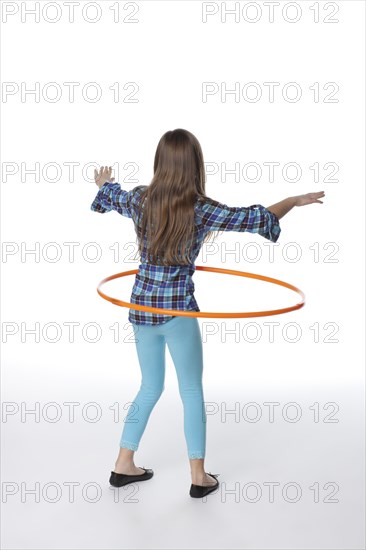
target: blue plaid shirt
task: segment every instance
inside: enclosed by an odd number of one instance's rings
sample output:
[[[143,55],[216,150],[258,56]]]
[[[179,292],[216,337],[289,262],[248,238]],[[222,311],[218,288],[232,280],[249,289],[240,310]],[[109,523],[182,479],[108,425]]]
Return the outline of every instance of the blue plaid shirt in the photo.
[[[194,244],[191,254],[192,263],[184,266],[177,265],[165,266],[147,263],[146,237],[144,241],[144,245],[138,272],[133,287],[130,302],[136,304],[168,309],[200,311],[194,296],[195,287],[192,277],[195,271],[194,262],[198,255],[207,231],[232,231],[257,233],[272,242],[276,242],[281,231],[278,217],[259,203],[248,207],[231,207],[207,197],[203,200],[197,200],[195,204],[195,221]],[[106,182],[99,190],[91,206],[91,210],[102,213],[114,210],[122,215],[133,219],[134,223],[138,224],[138,217],[140,210],[140,201],[141,193],[147,186],[141,185],[129,191],[122,190],[119,183]],[[152,325],[161,324],[171,320],[173,316],[130,309],[128,318],[131,323],[139,325]]]

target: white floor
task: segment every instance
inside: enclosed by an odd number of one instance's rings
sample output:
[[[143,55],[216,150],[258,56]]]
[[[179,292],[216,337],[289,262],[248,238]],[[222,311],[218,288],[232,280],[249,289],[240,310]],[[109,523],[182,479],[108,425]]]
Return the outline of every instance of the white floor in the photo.
[[[75,408],[75,421],[71,422],[67,416],[66,398],[54,399],[55,393],[46,391],[47,385],[57,386],[57,377],[52,381],[45,367],[39,374],[40,388],[34,395],[43,411],[36,423],[31,415],[23,417],[8,403],[3,405],[11,413],[2,424],[2,549],[10,549],[201,549],[276,549],[353,550],[364,549],[364,507],[363,388],[354,386],[308,388],[293,385],[282,389],[256,386],[207,387],[205,401],[211,403],[207,427],[206,471],[220,474],[220,490],[202,500],[189,497],[190,478],[184,438],[182,409],[173,371],[168,367],[165,391],[152,414],[135,459],[137,465],[155,469],[153,479],[116,490],[109,487],[108,480],[117,454],[122,420],[114,422],[110,408],[122,391],[124,403],[133,399],[137,378],[128,386],[112,385],[109,401],[97,402],[103,417],[97,422],[88,421],[96,414],[92,406],[81,415],[81,406],[93,401],[96,393],[106,389],[87,386],[84,400],[69,398],[81,404]],[[53,401],[59,402],[61,416],[57,422],[52,422],[57,409],[43,406]],[[292,423],[296,408],[284,406],[295,401],[302,418]],[[251,401],[262,416],[257,422],[250,422],[255,413],[254,407],[244,408]],[[269,421],[267,402],[275,402],[273,423]],[[225,409],[237,409],[239,416],[224,414]],[[16,393],[15,379],[7,384]],[[319,406],[319,421],[314,421],[315,410]],[[20,391],[18,407],[23,399]],[[29,394],[26,401],[30,409]]]

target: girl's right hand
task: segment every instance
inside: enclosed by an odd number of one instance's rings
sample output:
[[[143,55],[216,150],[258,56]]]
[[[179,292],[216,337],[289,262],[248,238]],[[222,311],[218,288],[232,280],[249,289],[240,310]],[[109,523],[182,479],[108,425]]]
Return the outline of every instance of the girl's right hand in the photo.
[[[318,199],[325,196],[324,190],[319,192],[317,192],[305,194],[297,196],[294,197],[295,201],[295,206],[301,206],[310,204],[315,203],[319,203],[323,204],[323,201],[322,201]]]
[[[109,182],[113,183],[115,179],[116,178],[111,178],[112,168],[113,167],[107,167],[101,166],[99,173],[97,169],[94,169],[94,177],[96,185],[100,188],[105,184],[103,183]]]

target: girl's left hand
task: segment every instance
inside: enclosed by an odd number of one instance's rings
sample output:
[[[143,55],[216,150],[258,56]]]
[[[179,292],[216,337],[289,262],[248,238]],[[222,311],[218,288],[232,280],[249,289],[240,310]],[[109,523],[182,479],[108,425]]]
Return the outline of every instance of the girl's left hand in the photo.
[[[295,206],[299,206],[308,205],[314,203],[319,203],[323,204],[323,201],[319,200],[319,199],[324,197],[325,195],[324,191],[318,191],[320,192],[309,193],[297,196],[294,197],[295,201]]]
[[[99,172],[99,174],[97,169],[94,170],[94,176],[96,185],[100,188],[101,188],[104,183],[109,182],[113,182],[115,178],[110,178],[112,171],[112,167],[104,167],[102,166]]]

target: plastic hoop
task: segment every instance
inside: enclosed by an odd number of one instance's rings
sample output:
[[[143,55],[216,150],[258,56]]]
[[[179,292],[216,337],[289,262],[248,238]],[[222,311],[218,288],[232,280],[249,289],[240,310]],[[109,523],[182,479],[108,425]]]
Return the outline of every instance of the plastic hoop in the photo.
[[[211,267],[196,266],[196,270],[214,272],[239,276],[257,279],[283,286],[300,294],[302,298],[301,302],[286,308],[264,311],[228,313],[224,312],[208,312],[194,311],[176,310],[161,308],[156,308],[139,304],[135,304],[127,302],[108,296],[100,290],[101,286],[107,282],[114,279],[139,273],[138,269],[123,272],[112,275],[102,280],[97,287],[97,291],[102,298],[116,305],[133,309],[150,312],[175,316],[219,318],[236,318],[255,317],[276,315],[290,312],[299,309],[305,305],[305,294],[298,288],[290,284],[277,279],[257,274],[227,269]]]

